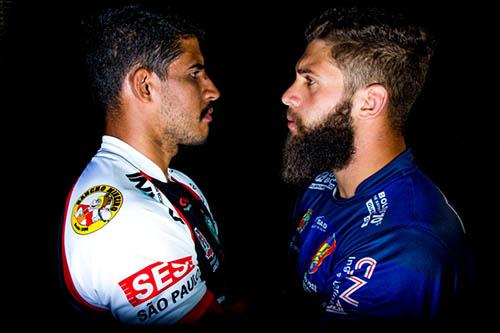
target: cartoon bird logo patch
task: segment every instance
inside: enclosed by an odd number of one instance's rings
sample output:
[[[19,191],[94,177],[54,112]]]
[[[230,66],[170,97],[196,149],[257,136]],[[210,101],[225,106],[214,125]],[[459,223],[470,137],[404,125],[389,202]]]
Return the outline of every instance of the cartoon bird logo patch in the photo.
[[[123,197],[120,191],[115,188],[108,185],[97,185],[85,191],[78,199],[73,208],[71,218],[72,229],[78,234],[83,235],[89,234],[98,230],[105,226],[112,220],[119,210],[123,203]]]

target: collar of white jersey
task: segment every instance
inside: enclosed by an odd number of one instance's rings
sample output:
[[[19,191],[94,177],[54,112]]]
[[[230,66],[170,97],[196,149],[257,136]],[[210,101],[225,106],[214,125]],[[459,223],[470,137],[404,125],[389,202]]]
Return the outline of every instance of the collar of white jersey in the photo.
[[[134,166],[148,175],[160,181],[167,182],[166,177],[161,168],[143,154],[125,142],[115,137],[104,135],[102,138],[102,142],[101,147],[99,151],[105,152],[106,151],[111,153],[116,154],[122,157]]]

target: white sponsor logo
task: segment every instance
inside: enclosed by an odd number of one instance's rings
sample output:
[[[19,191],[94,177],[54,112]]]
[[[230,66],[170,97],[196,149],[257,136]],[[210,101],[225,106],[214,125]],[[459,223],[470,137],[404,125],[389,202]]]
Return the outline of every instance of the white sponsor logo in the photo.
[[[309,189],[320,190],[332,190],[335,188],[336,184],[336,180],[334,174],[330,172],[323,172],[315,178],[311,185],[310,184]]]
[[[386,212],[388,208],[388,201],[384,191],[382,191],[375,195],[365,203],[368,211],[368,215],[364,217],[361,227],[362,228],[366,227],[369,224],[380,225],[382,222]]]
[[[344,310],[339,300],[337,300],[335,304],[330,304],[324,309],[328,312],[340,314],[347,315],[347,314]]]
[[[325,308],[326,311],[335,313],[346,314],[340,300],[357,308],[360,302],[352,295],[358,290],[367,284],[371,278],[375,269],[377,262],[376,260],[370,257],[366,257],[362,258],[355,263],[353,268],[352,267],[356,257],[349,257],[346,264],[343,269],[344,274],[340,273],[337,274],[337,279],[332,284],[332,295],[328,303]],[[341,292],[341,285],[348,287]],[[353,282],[349,285],[347,281]],[[356,275],[353,273],[358,272]]]
[[[325,216],[319,216],[314,220],[314,224],[312,225],[312,229],[318,229],[322,232],[326,232],[326,230],[328,226],[326,222],[323,220],[325,220]]]
[[[313,293],[311,292],[317,293],[317,286],[307,278],[308,273],[305,273],[304,276],[303,283],[303,287],[304,291],[311,293]]]

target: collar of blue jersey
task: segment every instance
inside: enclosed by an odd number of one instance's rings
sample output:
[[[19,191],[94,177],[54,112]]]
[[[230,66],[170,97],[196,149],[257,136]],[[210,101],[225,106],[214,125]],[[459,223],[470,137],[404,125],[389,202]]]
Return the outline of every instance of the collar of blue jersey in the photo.
[[[154,178],[163,182],[167,182],[166,177],[161,168],[143,154],[128,144],[121,140],[115,137],[104,135],[102,138],[102,144],[99,152],[110,152],[118,155],[125,159],[134,166],[148,175]]]
[[[413,155],[410,148],[408,148],[396,157],[389,163],[377,172],[366,179],[359,184],[356,190],[354,198],[364,194],[371,194],[375,190],[379,188],[381,184],[387,183],[394,179],[398,178],[408,173],[413,170],[416,166]]]

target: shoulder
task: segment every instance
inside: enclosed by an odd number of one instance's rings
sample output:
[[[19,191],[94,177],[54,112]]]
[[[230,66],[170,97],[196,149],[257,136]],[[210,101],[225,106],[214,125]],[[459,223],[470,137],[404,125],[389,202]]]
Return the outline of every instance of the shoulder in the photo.
[[[134,267],[133,262],[137,259],[137,266],[146,258],[159,261],[168,261],[194,254],[192,250],[192,240],[188,229],[175,214],[174,209],[170,209],[169,202],[160,202],[154,198],[154,186],[145,182],[138,186],[127,176],[138,171],[121,164],[103,165],[111,162],[93,159],[87,167],[69,194],[65,209],[63,232],[64,249],[69,267],[74,271],[91,271],[100,266],[99,270],[108,274],[100,274],[100,277],[109,277],[122,274],[121,268]]]
[[[88,189],[100,184],[107,184],[121,191],[126,190],[133,187],[135,184],[131,183],[127,175],[132,174],[138,170],[119,156],[102,152],[98,152],[87,165],[78,179],[73,189],[74,192],[83,192]]]
[[[65,221],[67,226],[72,228],[76,234],[89,236],[84,238],[75,237],[73,244],[81,244],[84,240],[99,239],[98,245],[105,247],[112,243],[116,246],[123,246],[133,248],[138,244],[142,244],[143,240],[149,240],[149,244],[162,237],[172,237],[173,239],[161,239],[167,244],[178,244],[178,240],[183,240],[188,233],[186,228],[177,216],[169,201],[162,198],[161,192],[145,177],[137,180],[138,170],[130,166],[113,163],[109,166],[103,166],[101,161],[94,159],[84,171],[70,193],[65,211]],[[109,238],[109,244],[102,238]],[[160,230],[165,232],[156,232]]]
[[[146,323],[152,320],[171,322],[183,316],[205,293],[206,288],[200,277],[195,249],[189,229],[175,214],[173,209],[169,214],[168,203],[160,203],[126,179],[117,181],[115,176],[106,179],[95,177],[76,184],[66,211],[65,223],[63,227],[63,261],[69,282],[80,296],[89,304],[112,311],[120,320],[129,322]],[[155,307],[154,313],[148,312],[152,303]]]
[[[441,264],[450,259],[451,255],[449,248],[445,242],[437,235],[427,228],[415,224],[411,225],[380,229],[378,233],[373,234],[365,248],[370,252],[375,253],[382,258],[392,258],[397,261],[403,266],[408,265],[415,267],[419,265],[428,266],[432,266],[432,264]]]
[[[123,213],[142,201],[142,194],[129,179],[127,175],[134,172],[133,168],[122,163],[117,159],[102,158],[98,153],[90,162],[86,167],[69,193],[66,205],[65,212],[66,222],[71,225],[75,232],[84,235],[90,234],[108,225],[113,225],[117,219],[120,219],[129,214]]]
[[[397,215],[402,223],[408,224],[412,222],[430,223],[445,219],[455,221],[459,219],[458,215],[451,206],[445,196],[430,178],[417,168],[415,168],[409,173],[397,179],[383,187],[379,192],[384,194],[390,206],[389,207],[388,213]]]
[[[464,228],[460,217],[434,182],[418,169],[389,185],[385,191],[385,195],[388,207],[387,212],[387,226],[399,226],[412,228],[440,240],[449,245],[453,243],[460,243],[464,235]]]

